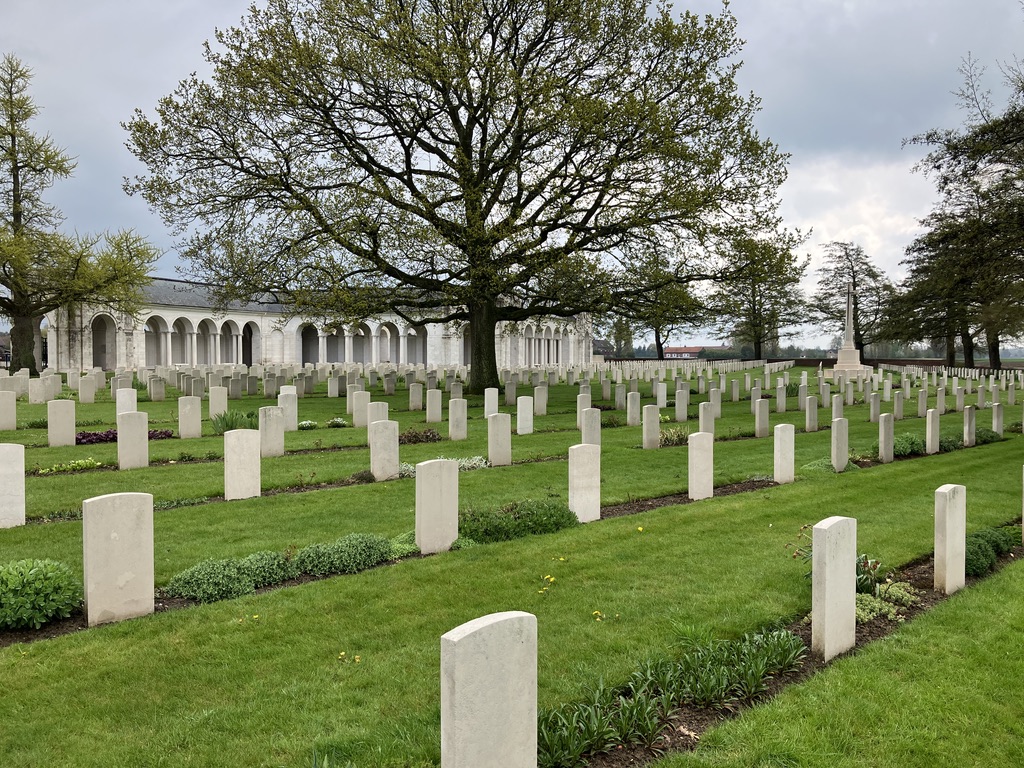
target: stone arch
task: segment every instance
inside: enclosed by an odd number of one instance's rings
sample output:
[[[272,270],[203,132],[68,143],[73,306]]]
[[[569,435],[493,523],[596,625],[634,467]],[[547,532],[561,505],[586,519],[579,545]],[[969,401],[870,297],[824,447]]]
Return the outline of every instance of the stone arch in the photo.
[[[378,328],[378,362],[385,362],[396,363],[400,362],[400,356],[399,345],[400,334],[399,330],[395,324],[391,322],[384,322]]]
[[[408,364],[417,365],[425,365],[427,362],[427,330],[423,325],[409,327],[406,332],[407,338],[407,350]]]
[[[297,334],[301,352],[299,361],[300,365],[315,364],[319,362],[319,333],[316,327],[309,323],[304,323],[298,330]]]
[[[194,332],[194,326],[190,320],[180,316],[171,325],[171,358],[172,364],[195,364],[192,358],[190,341]]]
[[[283,330],[280,328],[274,328],[269,335],[269,341],[267,354],[270,362],[280,364],[284,362],[284,347],[285,339]]]
[[[215,361],[219,360],[219,362],[236,364],[240,362],[238,358],[241,351],[236,344],[236,339],[240,338],[241,332],[238,325],[235,321],[229,319],[222,322],[218,330],[219,334],[219,358],[215,357]]]
[[[333,328],[328,331],[326,338],[326,360],[323,362],[345,362],[345,349],[344,340],[345,338],[344,329]]]
[[[352,345],[353,353],[351,362],[366,363],[371,362],[372,348],[371,346],[373,338],[369,327],[366,323],[362,323],[352,329],[353,344]]]
[[[218,331],[217,327],[213,321],[209,318],[205,318],[199,322],[196,332],[196,365],[210,365],[214,363],[214,353],[213,344]]]
[[[263,363],[261,331],[259,325],[252,321],[248,321],[243,327],[241,333],[242,359],[242,363],[247,366],[251,366],[257,363]]]
[[[113,370],[118,366],[117,353],[117,330],[115,320],[108,314],[102,313],[94,316],[90,324],[90,330],[92,345],[92,366],[104,370]]]
[[[144,362],[147,367],[170,364],[169,354],[170,350],[165,348],[170,338],[164,334],[169,334],[169,327],[165,319],[159,315],[152,315],[145,322],[143,326],[144,338]]]

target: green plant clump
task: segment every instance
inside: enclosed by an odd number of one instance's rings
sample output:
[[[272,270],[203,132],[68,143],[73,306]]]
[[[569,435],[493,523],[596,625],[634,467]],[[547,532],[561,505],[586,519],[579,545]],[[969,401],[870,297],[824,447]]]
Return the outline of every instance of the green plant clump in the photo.
[[[212,430],[215,435],[223,435],[225,432],[238,429],[258,429],[259,425],[258,414],[251,412],[244,412],[236,410],[229,410],[214,416],[210,419]]]
[[[81,583],[69,566],[53,560],[26,559],[12,562],[0,567],[0,628],[16,629],[27,628],[37,629],[52,619],[68,617],[82,602],[83,592]]]
[[[660,447],[669,447],[686,445],[691,431],[686,427],[674,427],[661,430],[660,435]]]
[[[371,534],[352,533],[334,542],[309,545],[298,552],[295,558],[296,565],[301,572],[319,576],[355,573],[373,567],[391,559],[391,542],[383,537]]]
[[[965,575],[975,577],[983,576],[993,569],[996,563],[997,556],[992,546],[985,536],[974,533],[966,537],[965,560]]]
[[[945,435],[947,436],[940,436],[939,443],[939,452],[942,453],[950,452],[960,450],[964,448],[963,439],[960,437]]]
[[[399,559],[415,555],[420,554],[420,550],[415,541],[415,531],[409,531],[395,537],[390,540],[391,554],[391,559]]]
[[[982,445],[1000,441],[1002,439],[996,431],[985,427],[976,427],[975,434],[975,445]]]
[[[163,590],[170,596],[206,603],[235,598],[254,592],[256,588],[251,576],[240,566],[240,561],[235,559],[214,560],[210,558],[175,575]]]
[[[481,509],[469,507],[459,513],[459,530],[461,534],[479,543],[486,543],[516,539],[527,535],[548,533],[578,525],[579,521],[564,501],[552,500],[535,500],[528,499],[510,503],[496,509]]]
[[[919,455],[924,455],[926,452],[926,444],[924,439],[918,435],[909,433],[905,433],[895,437],[893,441],[893,453],[894,457],[903,457]]]
[[[242,573],[244,578],[250,579],[256,589],[281,583],[297,576],[299,571],[293,559],[289,558],[286,554],[272,551],[260,551],[247,556],[237,561],[238,568]]]

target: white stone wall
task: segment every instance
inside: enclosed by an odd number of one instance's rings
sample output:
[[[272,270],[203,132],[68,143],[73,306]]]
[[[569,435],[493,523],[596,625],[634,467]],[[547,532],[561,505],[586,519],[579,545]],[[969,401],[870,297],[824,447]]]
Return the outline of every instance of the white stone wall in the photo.
[[[469,345],[459,324],[411,326],[397,316],[386,315],[366,320],[352,328],[319,328],[307,321],[267,312],[234,309],[218,316],[206,308],[146,304],[135,318],[96,307],[78,306],[69,315],[61,310],[47,315],[48,368],[61,371],[82,371],[98,368],[109,370],[161,366],[247,363],[252,365],[342,362],[443,365],[467,365]],[[591,362],[592,336],[589,320],[583,318],[575,320],[549,320],[500,328],[495,338],[498,368],[577,365]]]

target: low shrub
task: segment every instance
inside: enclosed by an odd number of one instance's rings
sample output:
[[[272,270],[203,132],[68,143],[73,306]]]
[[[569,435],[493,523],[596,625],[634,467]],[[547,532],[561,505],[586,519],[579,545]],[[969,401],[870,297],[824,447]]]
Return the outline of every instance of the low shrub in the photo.
[[[79,472],[99,468],[104,466],[104,464],[89,457],[90,458],[76,460],[69,462],[57,464],[47,468],[39,468],[34,471],[34,474],[44,476],[54,474],[59,474]]]
[[[625,422],[623,418],[617,414],[612,413],[608,414],[602,414],[601,419],[601,428],[615,428],[624,426]]]
[[[939,453],[951,452],[963,449],[964,446],[962,437],[946,435],[939,438]]]
[[[965,572],[967,576],[978,577],[984,575],[993,569],[996,563],[997,557],[990,543],[984,537],[974,533],[966,537],[965,562]]]
[[[319,576],[356,573],[380,564],[391,558],[391,546],[389,540],[379,535],[354,533],[330,543],[308,545],[296,554],[295,563],[301,572]]]
[[[997,442],[1003,439],[996,431],[985,427],[976,427],[975,434],[975,441],[976,445],[982,445]]]
[[[164,588],[164,592],[169,596],[206,603],[235,598],[254,592],[256,588],[251,576],[240,565],[240,561],[235,559],[214,560],[210,558],[175,575]]]
[[[399,445],[407,445],[438,442],[442,440],[441,436],[435,429],[429,428],[424,428],[410,427],[399,434]]]
[[[310,420],[304,420],[297,423],[297,429],[301,431],[308,431],[315,430],[319,428],[318,422]]]
[[[346,428],[352,425],[345,419],[341,417],[333,417],[326,422],[325,425],[326,428]]]
[[[26,559],[12,562],[0,567],[0,628],[18,629],[27,628],[37,629],[50,620],[68,617],[82,602],[83,588],[76,574],[65,564],[51,560]]]
[[[229,410],[214,416],[210,419],[212,430],[215,435],[223,435],[225,432],[237,429],[259,429],[259,424],[258,413],[252,412],[244,412],[236,410]]]
[[[76,433],[75,441],[76,445],[87,445],[117,442],[117,429],[110,429],[102,432],[96,432],[84,431]],[[148,430],[148,440],[156,440],[169,439],[173,437],[173,431],[165,429]]]
[[[683,446],[687,444],[690,431],[688,427],[675,427],[661,430],[660,435],[660,447],[666,447]]]
[[[47,418],[37,418],[35,419],[30,419],[23,422],[20,428],[25,429],[46,429],[48,426],[48,422]]]
[[[893,445],[893,453],[894,457],[902,457],[922,455],[926,454],[926,444],[924,439],[918,435],[907,433],[894,436]]]
[[[260,551],[247,556],[237,561],[238,566],[244,577],[250,579],[256,589],[282,583],[299,575],[299,570],[294,561],[284,553],[271,551]]]
[[[509,503],[497,509],[480,509],[469,507],[459,513],[459,530],[461,534],[480,543],[486,543],[516,539],[527,535],[548,533],[578,525],[578,520],[566,503],[558,500],[525,500]]]
[[[415,531],[409,531],[391,539],[390,544],[391,550],[390,559],[399,559],[420,554],[420,550],[415,541]]]

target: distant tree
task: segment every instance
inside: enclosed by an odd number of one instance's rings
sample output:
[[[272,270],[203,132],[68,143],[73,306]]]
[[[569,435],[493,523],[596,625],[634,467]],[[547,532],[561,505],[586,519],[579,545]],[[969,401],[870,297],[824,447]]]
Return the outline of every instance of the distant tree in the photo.
[[[863,354],[865,348],[880,337],[889,300],[895,289],[890,280],[871,261],[861,247],[851,242],[830,242],[825,247],[825,265],[819,269],[818,287],[810,302],[812,317],[820,323],[824,332],[843,334],[845,330],[848,285],[852,286],[854,346]]]
[[[127,123],[129,148],[149,170],[125,188],[144,197],[182,237],[180,248],[195,274],[223,287],[221,299],[250,299],[268,291],[305,316],[343,319],[391,310],[414,322],[469,322],[473,391],[498,385],[494,333],[499,322],[610,311],[639,289],[625,277],[624,253],[629,245],[687,236],[709,242],[775,218],[775,193],[785,174],[785,156],[757,134],[753,120],[759,100],[738,90],[735,79],[740,42],[727,7],[719,16],[672,15],[666,5],[653,9],[645,1],[433,0],[410,4],[399,0],[271,0],[254,6],[240,27],[216,33],[218,46],[206,49],[213,80],[187,79],[159,103],[152,119],[139,112]]]
[[[744,345],[749,344],[755,359],[762,359],[768,349],[774,349],[781,339],[795,335],[797,326],[807,321],[807,302],[799,286],[809,264],[809,257],[800,260],[792,250],[802,240],[798,234],[779,233],[771,238],[740,238],[733,245],[730,257],[736,269],[728,279],[718,284],[708,300],[708,313],[714,320],[714,327],[720,337]]]
[[[973,366],[975,339],[986,344],[989,366],[1000,368],[1002,340],[1015,337],[1024,331],[1024,165],[1024,77],[1017,62],[1002,67],[1011,94],[1001,111],[994,105],[991,93],[982,86],[983,67],[969,56],[960,69],[965,81],[957,93],[966,120],[958,129],[934,129],[909,139],[908,143],[929,147],[929,152],[916,168],[934,180],[941,197],[932,213],[921,223],[926,229],[907,250],[910,272],[892,309],[893,335],[943,340],[948,361],[954,358],[956,337],[960,339],[966,365]]]
[[[141,300],[141,286],[148,281],[148,270],[158,254],[141,237],[127,230],[103,236],[67,236],[56,230],[63,218],[56,208],[44,202],[42,195],[56,179],[70,177],[75,162],[48,137],[31,133],[30,124],[39,111],[28,93],[32,72],[11,53],[0,59],[0,313],[11,319],[11,371],[27,368],[32,373],[37,373],[33,337],[43,314],[81,301],[102,304],[116,310],[132,312]]]

